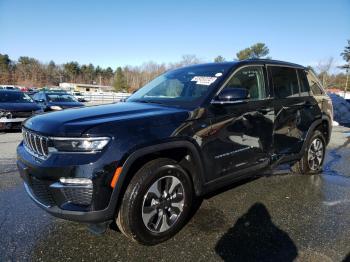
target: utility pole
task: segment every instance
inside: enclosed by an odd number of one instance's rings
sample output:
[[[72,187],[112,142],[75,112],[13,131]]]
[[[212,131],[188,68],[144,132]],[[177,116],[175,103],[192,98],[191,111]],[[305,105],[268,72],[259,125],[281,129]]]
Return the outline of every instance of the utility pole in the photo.
[[[349,69],[350,65],[348,65],[346,69],[346,82],[344,92],[344,99],[346,97],[347,89],[349,74]]]
[[[348,84],[349,76],[350,62],[349,64],[337,67],[339,68],[347,70],[346,71],[346,81],[344,91],[344,99],[346,96],[347,92],[347,88]]]

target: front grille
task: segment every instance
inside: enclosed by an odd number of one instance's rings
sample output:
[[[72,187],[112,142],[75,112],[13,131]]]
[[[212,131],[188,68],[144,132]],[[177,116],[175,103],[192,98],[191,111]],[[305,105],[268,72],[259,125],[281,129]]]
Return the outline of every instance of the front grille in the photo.
[[[12,118],[25,118],[29,117],[33,115],[33,112],[31,111],[15,111],[10,113],[12,113]]]
[[[67,201],[77,205],[82,205],[87,206],[91,204],[92,196],[93,192],[93,188],[71,188],[67,187],[62,189],[62,193],[63,193]]]
[[[43,204],[47,206],[54,206],[55,204],[55,202],[48,188],[49,187],[47,183],[41,180],[32,177],[29,184],[33,194],[37,200],[38,201]]]
[[[44,159],[48,157],[49,152],[48,151],[48,143],[49,139],[47,137],[36,134],[33,132],[23,128],[22,131],[24,144],[27,150],[28,151],[33,154],[37,157]]]

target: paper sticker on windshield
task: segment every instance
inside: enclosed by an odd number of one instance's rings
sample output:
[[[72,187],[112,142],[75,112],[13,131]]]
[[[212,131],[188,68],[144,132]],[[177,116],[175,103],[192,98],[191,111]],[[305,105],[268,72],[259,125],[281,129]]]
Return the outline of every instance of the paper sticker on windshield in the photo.
[[[191,81],[195,81],[197,85],[205,85],[209,86],[210,85],[214,82],[216,81],[217,77],[198,76],[196,76],[192,78]]]

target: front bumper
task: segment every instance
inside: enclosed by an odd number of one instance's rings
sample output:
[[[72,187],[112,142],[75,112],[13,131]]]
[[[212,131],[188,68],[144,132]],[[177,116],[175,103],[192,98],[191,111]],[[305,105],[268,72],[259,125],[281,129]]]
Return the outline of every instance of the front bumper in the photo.
[[[97,223],[107,221],[114,218],[117,204],[117,196],[119,192],[115,192],[117,187],[113,190],[109,184],[114,173],[116,162],[105,166],[100,161],[86,160],[90,163],[81,165],[72,165],[72,161],[65,165],[59,162],[63,159],[70,159],[65,156],[58,156],[52,160],[48,159],[47,163],[37,159],[26,151],[22,143],[17,147],[17,164],[20,175],[24,181],[24,186],[31,199],[40,207],[49,213],[57,217],[74,221],[90,223]],[[59,182],[60,177],[71,178],[77,178],[82,177],[91,179],[93,185],[66,185]],[[77,156],[71,156],[76,158],[76,163],[82,163]],[[112,198],[112,192],[114,197]]]
[[[29,196],[36,204],[47,212],[56,217],[68,220],[80,222],[91,223],[95,223],[104,222],[109,220],[113,218],[114,212],[114,208],[107,208],[103,210],[95,211],[77,211],[65,210],[60,208],[56,205],[50,206],[43,203],[36,197],[31,189],[25,181],[24,186],[26,191]]]

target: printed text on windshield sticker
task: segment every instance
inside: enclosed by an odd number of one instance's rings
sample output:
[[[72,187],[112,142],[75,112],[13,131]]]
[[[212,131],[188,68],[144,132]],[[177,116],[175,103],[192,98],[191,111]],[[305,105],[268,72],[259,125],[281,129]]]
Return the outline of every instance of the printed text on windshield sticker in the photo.
[[[196,76],[191,79],[191,81],[197,82],[195,83],[198,85],[204,85],[208,86],[212,84],[212,83],[216,81],[217,77],[200,76]]]

